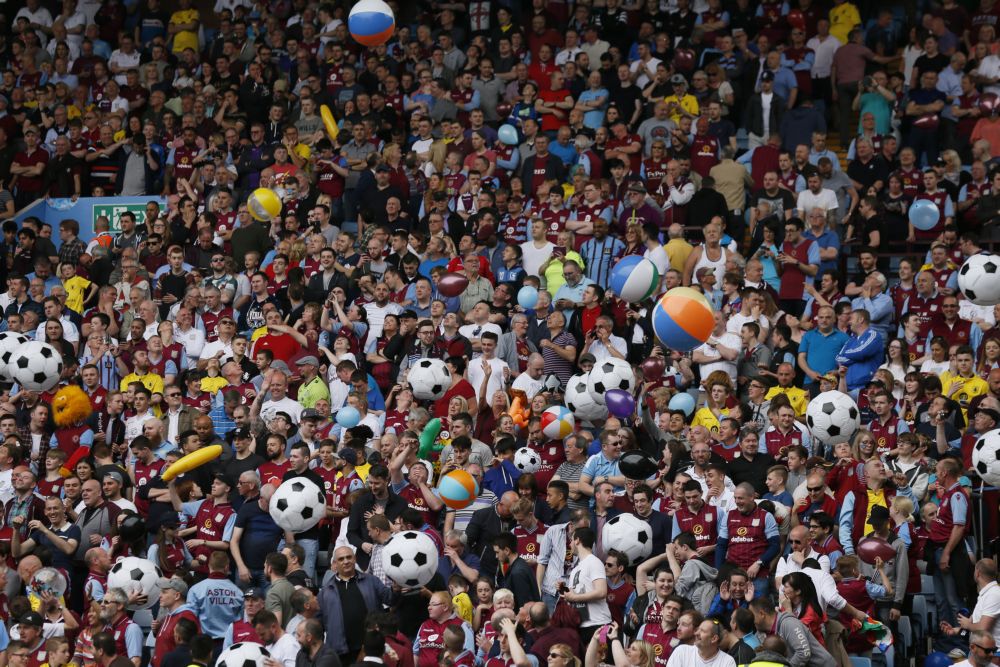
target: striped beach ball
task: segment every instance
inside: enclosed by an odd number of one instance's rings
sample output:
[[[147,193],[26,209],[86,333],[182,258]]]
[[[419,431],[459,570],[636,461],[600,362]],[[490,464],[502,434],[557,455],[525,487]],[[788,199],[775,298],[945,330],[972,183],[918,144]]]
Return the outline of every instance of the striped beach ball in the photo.
[[[282,203],[279,197],[273,190],[266,188],[258,188],[252,192],[247,201],[248,211],[253,218],[259,221],[268,222],[281,214],[282,207]]]
[[[394,15],[391,8],[382,0],[360,0],[351,10],[348,20],[348,26],[351,36],[359,43],[365,46],[374,47],[386,43],[392,37],[394,30]]]
[[[572,412],[567,408],[563,406],[553,406],[544,411],[541,417],[541,427],[544,435],[550,439],[563,439],[574,431],[575,419]]]
[[[665,293],[657,303],[653,310],[652,321],[654,332],[662,344],[671,350],[684,352],[692,350],[705,342],[711,334],[714,327],[714,318],[711,306],[703,294],[689,287],[677,287]]]
[[[438,489],[443,502],[450,508],[458,510],[466,508],[474,502],[479,492],[478,484],[473,476],[464,470],[455,470],[442,477]]]
[[[611,290],[622,299],[631,303],[636,303],[654,294],[659,284],[660,275],[655,265],[648,259],[635,255],[630,255],[621,259],[614,267],[611,274],[610,283]]]

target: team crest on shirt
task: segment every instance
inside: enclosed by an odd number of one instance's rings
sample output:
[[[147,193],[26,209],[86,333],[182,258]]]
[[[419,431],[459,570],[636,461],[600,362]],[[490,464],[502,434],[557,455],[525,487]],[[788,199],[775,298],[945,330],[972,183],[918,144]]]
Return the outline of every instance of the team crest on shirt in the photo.
[[[221,523],[224,519],[224,515],[220,513],[216,515],[214,520]]]
[[[206,530],[210,530],[212,528],[213,524],[212,519],[210,518],[206,518],[204,522],[203,526]]]
[[[744,526],[742,526],[737,529],[737,535],[741,537],[745,537],[747,535],[748,531],[748,529]]]
[[[752,520],[751,524],[754,528],[755,527],[759,526],[760,520],[756,518]]]
[[[703,532],[704,528],[699,523],[698,525],[694,525],[692,528],[692,533],[696,536],[701,535]]]

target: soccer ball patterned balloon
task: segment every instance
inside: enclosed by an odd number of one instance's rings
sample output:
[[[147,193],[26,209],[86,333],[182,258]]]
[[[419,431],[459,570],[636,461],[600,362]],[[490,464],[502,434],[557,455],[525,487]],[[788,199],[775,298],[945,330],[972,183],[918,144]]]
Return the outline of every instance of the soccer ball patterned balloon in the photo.
[[[987,253],[982,253],[970,256],[958,271],[958,286],[963,295],[976,305],[985,306],[991,306],[1000,303],[1000,256]]]
[[[294,533],[300,533],[314,527],[324,518],[326,510],[325,492],[312,481],[304,477],[296,477],[283,482],[273,494],[269,506],[269,513],[277,525],[284,530]]]
[[[8,365],[10,360],[18,349],[30,340],[27,336],[13,331],[7,331],[5,332],[0,332],[0,381],[9,383],[13,381]]]
[[[626,554],[631,565],[646,558],[652,553],[652,529],[649,523],[630,513],[623,513],[612,518],[604,526],[601,537],[605,553],[611,549],[615,549]]]
[[[260,644],[252,642],[240,642],[233,644],[227,649],[220,654],[216,662],[216,667],[263,667],[265,658],[270,658],[269,652]]]
[[[522,447],[515,452],[513,462],[515,467],[522,473],[535,473],[541,467],[541,458],[539,454],[529,447]]]
[[[451,385],[451,373],[443,360],[427,358],[416,361],[407,375],[406,379],[412,390],[414,397],[420,400],[437,400],[443,397]]]
[[[990,431],[982,435],[973,446],[972,455],[972,467],[983,481],[992,486],[1000,486],[1000,429]]]
[[[809,402],[806,412],[806,421],[812,435],[818,442],[828,445],[849,441],[860,426],[860,412],[854,400],[848,395],[839,391],[833,390],[818,395]]]
[[[122,588],[127,594],[136,591],[142,592],[146,597],[145,605],[129,605],[130,610],[148,609],[156,605],[159,601],[159,590],[158,580],[163,576],[159,568],[146,559],[130,556],[118,561],[109,571],[107,581],[107,588]]]
[[[17,348],[10,358],[8,365],[8,371],[13,380],[24,389],[32,391],[43,392],[48,391],[53,388],[59,383],[63,369],[62,355],[55,347],[47,343],[39,341],[30,341]]]
[[[565,393],[565,404],[578,420],[591,421],[606,419],[608,413],[607,407],[595,399],[588,389],[589,373],[583,373],[572,377],[568,381]]]
[[[436,545],[431,538],[422,533],[414,531],[405,531],[395,534],[382,550],[383,566],[387,576],[398,585],[405,588],[415,588],[427,584],[438,570],[438,553]]]
[[[635,371],[626,360],[610,357],[595,364],[589,373],[588,390],[596,402],[605,405],[605,391],[619,389],[633,394],[635,387]]]

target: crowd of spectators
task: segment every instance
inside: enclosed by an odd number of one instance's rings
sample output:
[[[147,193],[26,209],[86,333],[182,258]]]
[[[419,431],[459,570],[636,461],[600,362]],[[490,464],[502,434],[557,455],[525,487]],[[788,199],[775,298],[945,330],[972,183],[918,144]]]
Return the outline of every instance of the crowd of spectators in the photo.
[[[5,384],[0,395],[0,585],[0,656],[13,667],[208,667],[223,648],[245,641],[267,646],[270,667],[373,665],[436,667],[733,667],[754,662],[795,667],[849,667],[859,655],[893,667],[934,648],[971,667],[998,662],[1000,590],[990,548],[997,502],[970,468],[973,443],[1000,424],[1000,309],[973,305],[957,288],[957,268],[995,239],[1000,188],[1000,66],[997,0],[854,4],[851,0],[487,0],[394,2],[396,33],[386,45],[364,49],[347,34],[348,3],[307,0],[23,0],[0,11],[0,203],[4,328],[56,346],[66,361],[60,384],[80,384],[93,412],[83,423],[55,425],[52,395]],[[687,354],[659,344],[651,327],[652,300],[625,303],[608,288],[613,267],[626,255],[644,255],[659,269],[658,295],[681,284],[702,291],[713,306],[716,327],[705,343]],[[636,415],[578,424],[561,442],[544,437],[540,415],[563,401],[569,379],[611,358],[625,359],[637,369]],[[430,534],[439,552],[439,571],[425,586],[404,590],[387,577],[381,551],[395,532],[407,529]],[[327,517],[305,533],[282,531],[267,511],[277,486],[304,476],[326,489]],[[810,399],[833,389],[856,399],[862,429],[836,446],[812,437],[804,419]],[[108,570],[124,555],[145,556],[164,574],[152,613],[136,591],[107,587]],[[609,521],[625,511],[649,523],[653,552],[637,562],[602,538]],[[32,203],[139,196],[146,207],[76,220]],[[440,400],[417,400],[406,379],[423,357],[445,360],[452,381]],[[443,475],[461,468],[477,479],[479,494],[466,509],[447,509],[435,487]],[[217,443],[224,456],[166,483],[159,473],[179,457]],[[266,222],[251,216],[247,201],[258,187],[274,190],[281,214]],[[627,479],[619,458],[636,449],[658,464],[648,479]],[[888,656],[859,628],[870,617],[884,621],[897,641]],[[931,230],[909,224],[908,206],[929,199],[940,213]],[[894,557],[869,563],[858,544],[869,535],[886,540]],[[427,456],[419,437],[431,418],[442,419],[442,449]],[[69,584],[63,596],[37,584],[40,568],[56,568]],[[539,455],[540,469],[524,474],[513,461],[522,446]],[[441,293],[441,277],[458,272],[469,280],[459,296]],[[663,360],[663,374],[644,378],[637,367],[650,357]],[[524,285],[539,291],[532,308],[517,303]],[[91,449],[65,476],[60,470],[81,446]],[[670,408],[683,392],[696,400],[694,411]],[[361,418],[347,429],[337,422],[345,406]],[[935,607],[937,627],[928,627],[919,599]],[[510,414],[514,398],[529,414]]]

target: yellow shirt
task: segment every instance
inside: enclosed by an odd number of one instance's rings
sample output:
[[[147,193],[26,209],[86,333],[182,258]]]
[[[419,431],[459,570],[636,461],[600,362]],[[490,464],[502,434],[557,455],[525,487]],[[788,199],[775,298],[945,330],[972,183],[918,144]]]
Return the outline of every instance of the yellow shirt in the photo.
[[[713,434],[718,433],[720,426],[719,420],[709,408],[703,407],[697,411],[692,419],[691,426],[703,426],[709,430]],[[721,412],[723,416],[728,416],[729,412],[728,408],[723,408]]]
[[[864,536],[871,534],[875,529],[869,522],[872,509],[875,505],[882,506],[888,510],[888,506],[883,488],[875,492],[867,488],[867,498],[868,500],[866,512],[866,522],[863,531]]]
[[[92,282],[80,276],[75,276],[67,280],[63,281],[63,286],[67,293],[66,306],[78,313],[82,314],[84,299],[86,292],[92,284]]]
[[[472,623],[473,608],[471,599],[467,593],[463,592],[456,595],[452,598],[453,607],[456,614],[457,615],[468,623]]]
[[[132,382],[139,382],[153,394],[162,394],[164,386],[163,378],[157,374],[151,373],[147,373],[141,376],[133,372],[125,377],[121,383],[120,390],[125,393]]]
[[[861,21],[858,9],[855,5],[849,2],[846,2],[838,6],[833,7],[829,12],[830,28],[830,33],[835,37],[843,44],[847,44],[850,31],[856,26],[860,25]]]
[[[978,396],[985,394],[989,391],[989,386],[987,382],[975,374],[972,378],[964,378],[958,375],[951,377],[949,382],[943,385],[943,395],[950,397],[961,405],[963,414],[968,422],[968,407],[972,399]]]
[[[565,282],[563,275],[563,265],[566,260],[573,260],[584,270],[585,264],[583,258],[575,251],[569,250],[563,260],[556,259],[549,264],[546,268],[544,274],[546,281],[546,289],[553,298],[558,290]]]
[[[680,98],[676,95],[666,96],[663,101],[669,106],[673,103],[677,105],[689,114],[695,116],[699,116],[699,105],[697,99],[693,95],[687,94]],[[678,111],[670,114],[670,118],[674,123],[679,123],[681,115]]]
[[[200,381],[200,390],[208,392],[214,396],[220,389],[230,385],[229,383],[224,377],[219,376],[215,377],[205,377]]]
[[[174,35],[172,49],[173,53],[181,53],[187,48],[191,48],[197,53],[199,49],[198,34],[197,29],[193,31],[185,30],[178,32]],[[200,18],[198,10],[194,9],[178,10],[172,14],[169,23],[172,24],[186,24],[192,22],[200,23]]]
[[[770,400],[778,394],[784,394],[788,397],[790,404],[797,416],[804,416],[809,399],[808,393],[803,389],[796,387],[782,388],[777,386],[770,389],[766,395],[764,400]]]
[[[692,245],[682,238],[670,239],[664,247],[669,259],[671,268],[681,273],[683,273],[686,262],[693,249]]]

